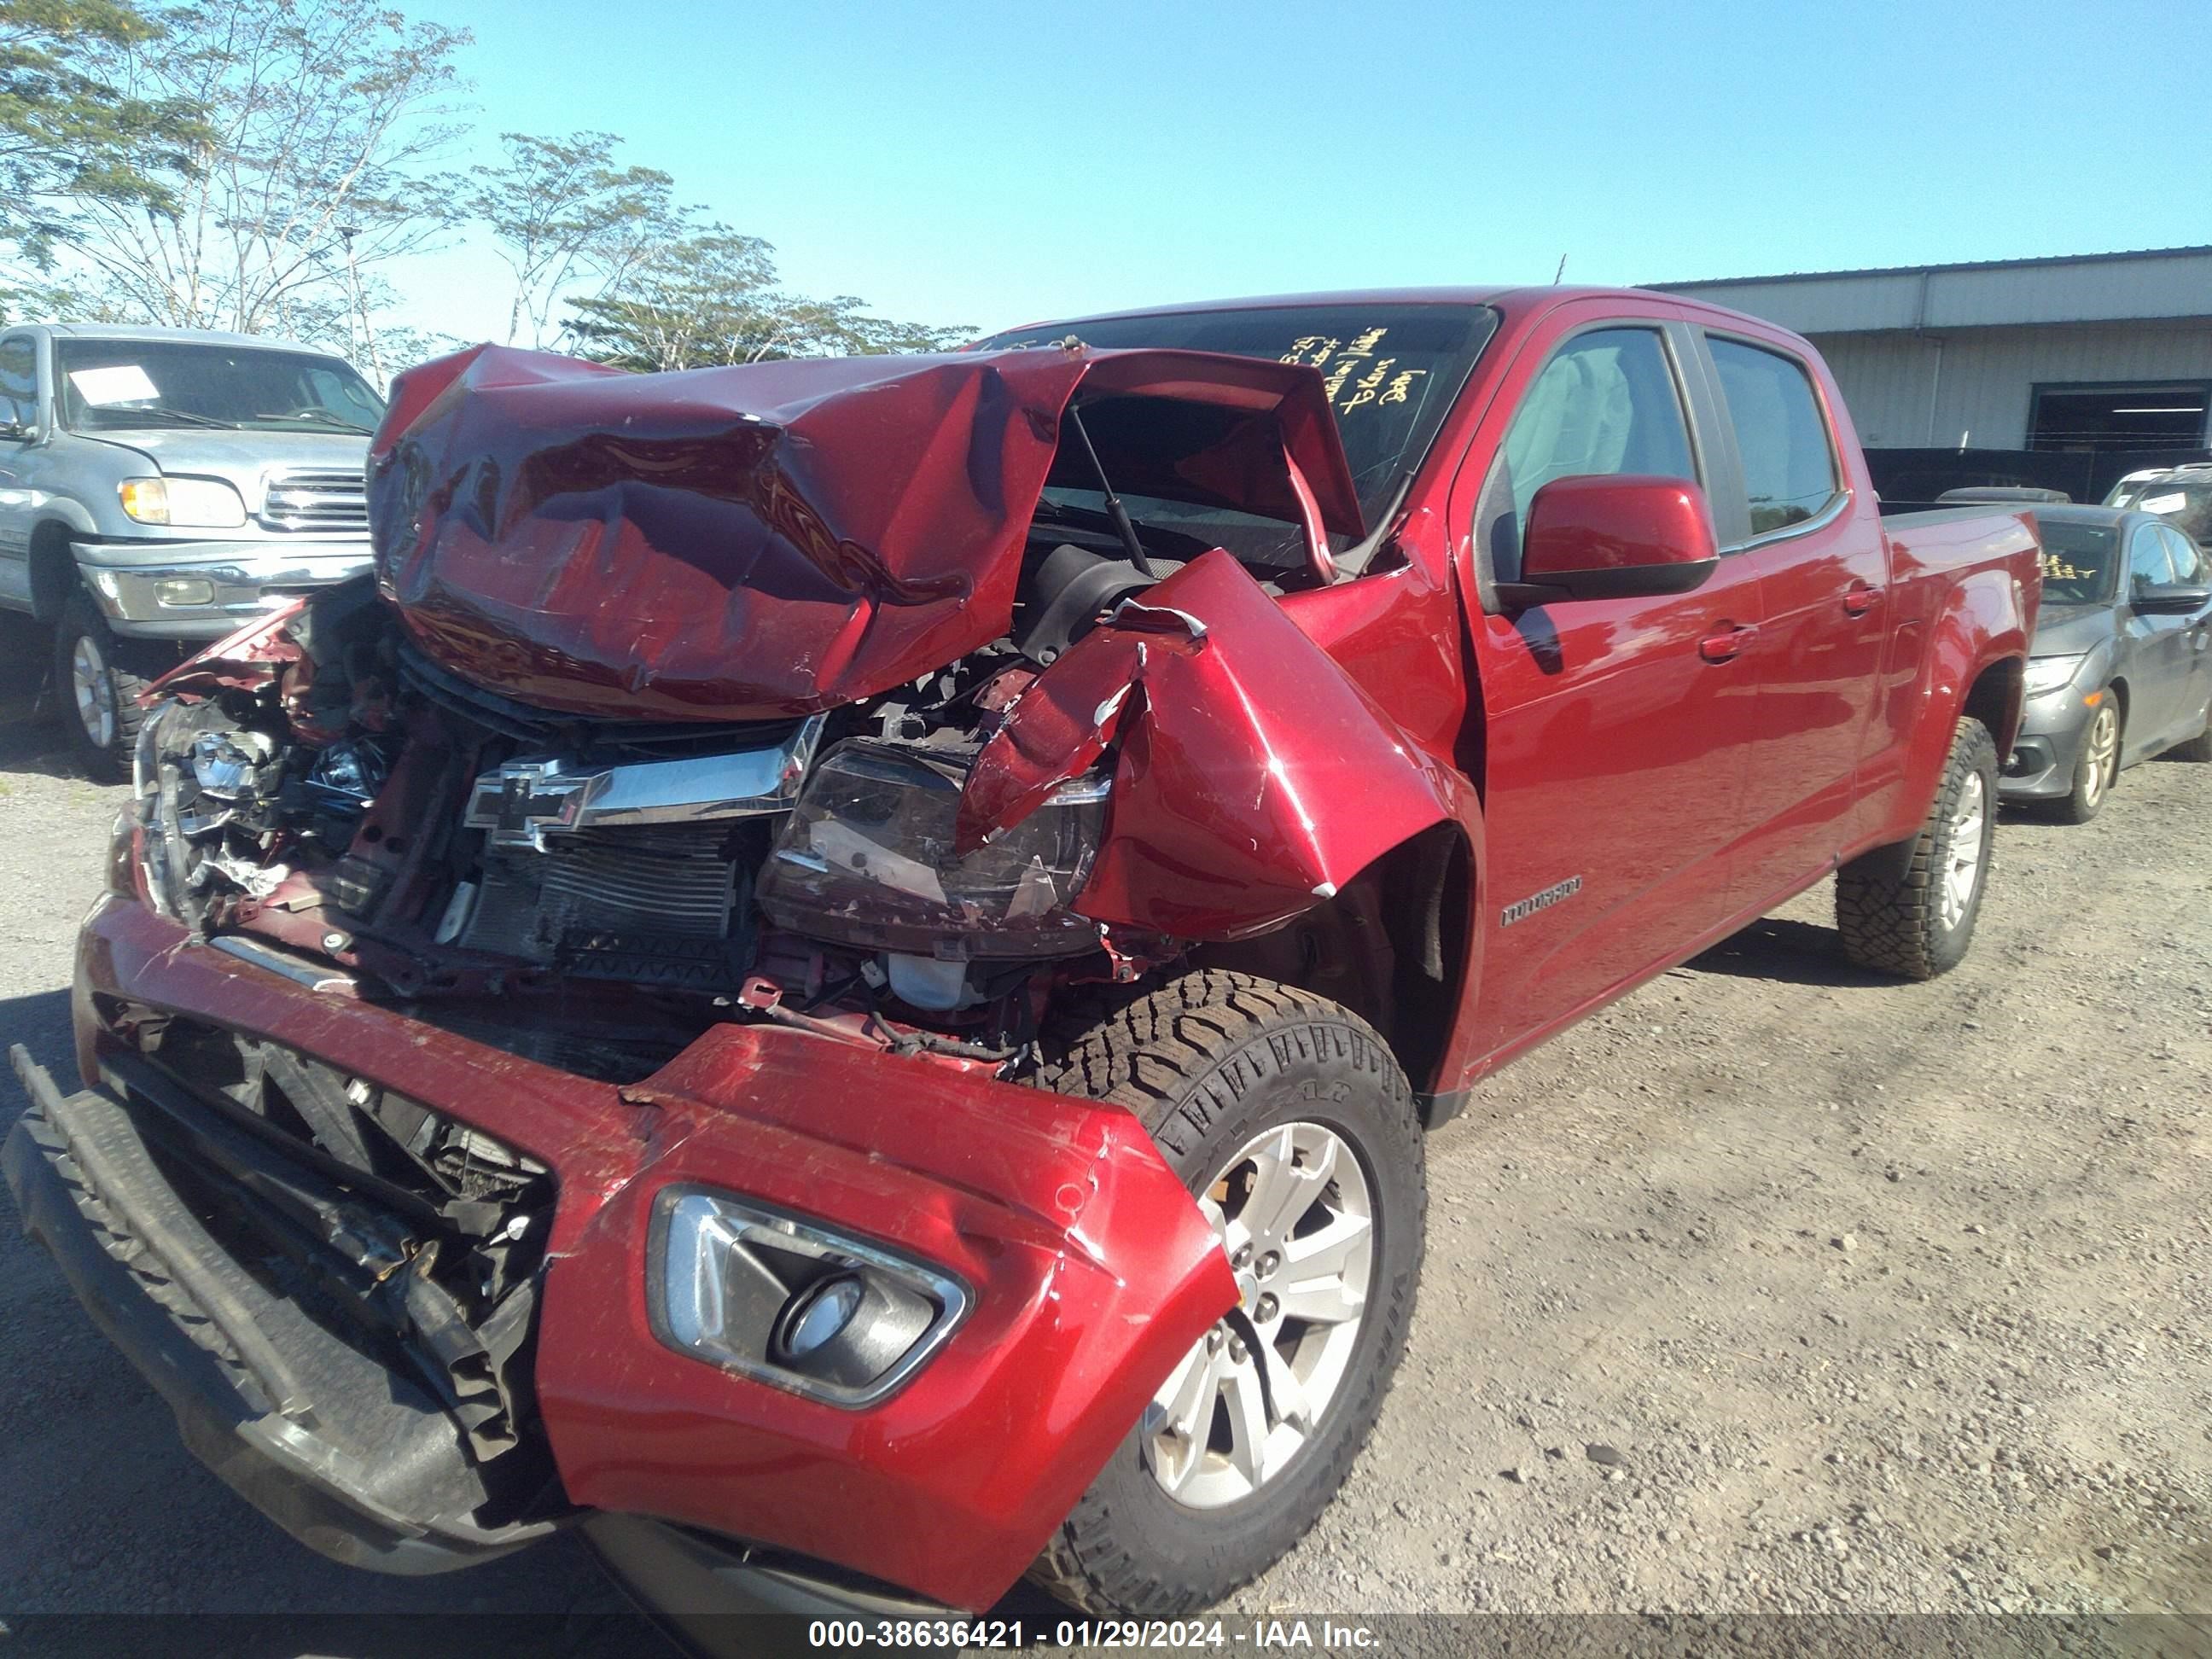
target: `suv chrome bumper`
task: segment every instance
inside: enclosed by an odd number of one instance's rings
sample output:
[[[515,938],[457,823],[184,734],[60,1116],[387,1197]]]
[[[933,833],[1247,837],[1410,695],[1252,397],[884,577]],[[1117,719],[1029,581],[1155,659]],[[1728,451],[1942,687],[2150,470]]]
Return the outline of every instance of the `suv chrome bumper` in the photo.
[[[292,592],[333,585],[368,569],[373,557],[367,541],[358,540],[277,544],[215,541],[141,544],[141,556],[118,562],[115,557],[128,544],[79,544],[75,551],[88,588],[118,636],[219,640],[283,602]]]

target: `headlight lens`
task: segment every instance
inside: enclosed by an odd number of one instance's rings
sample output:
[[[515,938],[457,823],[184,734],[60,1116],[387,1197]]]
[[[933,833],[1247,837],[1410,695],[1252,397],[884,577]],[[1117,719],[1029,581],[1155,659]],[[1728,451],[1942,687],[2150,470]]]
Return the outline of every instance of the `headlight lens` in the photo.
[[[117,489],[124,512],[136,522],[174,527],[230,528],[243,526],[246,520],[243,499],[233,486],[219,479],[188,477],[151,477],[125,480]]]
[[[953,856],[955,816],[967,775],[963,763],[897,746],[851,739],[828,753],[811,771],[761,878],[758,902],[773,921],[793,931],[867,949],[949,959],[1063,956],[1079,953],[1096,945],[1097,927],[1068,908],[1089,873],[1104,813],[1108,788],[1102,780],[1066,785],[1024,821],[963,859]]]
[[[879,1246],[725,1194],[694,1188],[671,1188],[656,1202],[648,1249],[647,1311],[656,1336],[676,1350],[787,1389],[849,1408],[867,1406],[887,1396],[914,1374],[947,1339],[969,1310],[971,1294],[957,1278]]]
[[[2084,659],[2082,654],[2033,658],[2027,667],[2026,692],[2030,696],[2039,696],[2061,688],[2070,683]]]

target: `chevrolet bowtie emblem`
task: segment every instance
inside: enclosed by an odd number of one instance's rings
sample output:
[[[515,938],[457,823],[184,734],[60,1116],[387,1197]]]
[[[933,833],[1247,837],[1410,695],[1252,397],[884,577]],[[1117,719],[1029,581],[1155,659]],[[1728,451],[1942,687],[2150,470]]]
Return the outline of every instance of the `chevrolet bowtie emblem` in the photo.
[[[545,830],[573,830],[586,803],[606,784],[607,774],[599,772],[571,775],[562,773],[557,761],[509,763],[475,780],[465,822],[468,827],[486,830],[492,848],[544,852]]]

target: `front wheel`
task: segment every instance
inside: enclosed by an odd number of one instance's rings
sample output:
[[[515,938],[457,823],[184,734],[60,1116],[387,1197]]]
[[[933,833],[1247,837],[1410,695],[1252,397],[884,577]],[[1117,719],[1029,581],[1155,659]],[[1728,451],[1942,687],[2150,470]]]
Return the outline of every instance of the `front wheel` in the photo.
[[[2069,794],[2056,803],[2056,814],[2064,822],[2084,824],[2097,815],[2118,777],[2120,765],[2121,720],[2112,694],[2107,690],[2094,711],[2083,738]]]
[[[1314,995],[1249,975],[1206,970],[1185,975],[1070,1033],[1048,1058],[1046,1086],[1124,1104],[1137,1112],[1214,1226],[1236,1273],[1241,1302],[1183,1358],[1031,1571],[1046,1589],[1085,1611],[1109,1616],[1173,1617],[1218,1601],[1288,1553],[1334,1496],[1372,1430],[1405,1347],[1422,1253],[1425,1195],[1422,1133],[1407,1080],[1382,1040],[1355,1014]]]
[[[82,763],[96,781],[127,781],[143,714],[137,698],[149,683],[124,662],[126,653],[88,596],[80,592],[69,599],[58,624],[55,644],[54,687],[59,713]]]
[[[1836,894],[1838,923],[1846,957],[1858,965],[1912,980],[1926,980],[1954,968],[1967,952],[1982,901],[1990,863],[1998,767],[1995,742],[1980,721],[1960,718],[1933,804],[1921,830],[1909,841],[1864,854],[1838,872]]]

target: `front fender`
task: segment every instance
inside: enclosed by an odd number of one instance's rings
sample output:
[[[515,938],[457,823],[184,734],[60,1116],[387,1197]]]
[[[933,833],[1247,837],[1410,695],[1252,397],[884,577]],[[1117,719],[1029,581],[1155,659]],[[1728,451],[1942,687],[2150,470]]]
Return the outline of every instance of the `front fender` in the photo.
[[[1094,867],[1076,908],[1091,919],[1195,939],[1232,939],[1277,925],[1325,900],[1386,852],[1454,815],[1451,781],[1224,550],[1212,550],[1161,582],[1078,642],[1024,692],[977,759],[962,803],[961,840],[969,848],[1025,816],[1058,785],[1118,744],[1109,816]]]
[[[2022,709],[2021,674],[2033,625],[2033,604],[2023,599],[2020,584],[2009,569],[1993,568],[1966,572],[1947,589],[1931,620],[1920,682],[1919,707],[1905,761],[1899,817],[1890,827],[1892,841],[1915,834],[1930,809],[1950,752],[1956,720],[1971,711],[1988,718],[2001,757],[2016,739]],[[1975,702],[1974,691],[1990,671],[2008,663],[2015,665],[2000,695]]]

